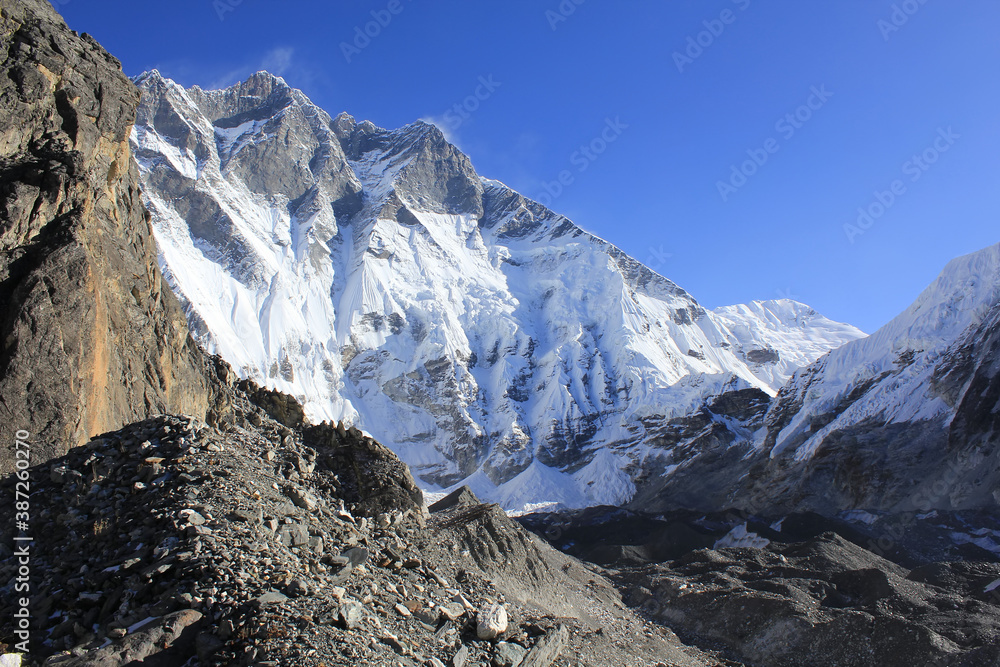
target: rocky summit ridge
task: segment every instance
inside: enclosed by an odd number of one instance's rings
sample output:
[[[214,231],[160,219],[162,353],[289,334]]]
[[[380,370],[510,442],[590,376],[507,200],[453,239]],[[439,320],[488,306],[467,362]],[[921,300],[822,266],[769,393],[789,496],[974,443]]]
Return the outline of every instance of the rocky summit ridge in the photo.
[[[572,507],[625,502],[636,492],[636,481],[670,458],[672,446],[657,435],[674,420],[699,415],[723,394],[750,389],[764,397],[774,395],[795,369],[864,334],[791,300],[777,300],[709,311],[682,288],[562,216],[475,171],[470,160],[435,127],[421,121],[390,131],[342,113],[333,117],[280,78],[261,71],[225,90],[187,89],[153,71],[135,78],[143,97],[132,139],[166,277],[182,302],[197,341],[229,361],[241,375],[298,397],[312,419],[344,420],[372,434],[407,462],[424,488],[442,492],[464,485],[512,510],[550,502]]]

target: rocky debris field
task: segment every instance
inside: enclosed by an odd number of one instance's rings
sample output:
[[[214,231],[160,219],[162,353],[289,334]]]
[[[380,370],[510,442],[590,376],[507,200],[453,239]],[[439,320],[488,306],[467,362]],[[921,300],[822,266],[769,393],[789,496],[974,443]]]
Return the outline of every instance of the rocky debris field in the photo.
[[[724,513],[710,516],[681,513],[654,519],[616,508],[510,518],[497,505],[483,504],[465,487],[427,509],[408,469],[393,453],[356,429],[305,423],[294,399],[235,378],[226,363],[213,359],[221,387],[207,422],[189,416],[163,415],[106,434],[30,470],[32,653],[25,664],[73,667],[127,665],[420,665],[522,667],[770,665],[972,666],[1000,665],[1000,565],[986,557],[987,536],[970,535],[949,547],[897,533],[886,559],[859,545],[872,543],[872,535],[850,524],[804,514],[773,523]],[[0,595],[13,600],[18,563],[12,552],[13,504],[0,505]],[[14,645],[12,618],[0,618],[0,644]],[[932,518],[955,536],[962,517]],[[0,494],[13,498],[13,477],[0,484]],[[942,563],[928,558],[940,554],[965,555]],[[886,517],[869,523],[889,531]]]
[[[615,508],[592,508],[586,511],[525,517],[520,520],[552,541],[559,549],[600,561],[628,604],[675,632],[685,643],[724,655],[738,664],[769,666],[975,667],[1000,665],[1000,564],[991,552],[973,543],[959,531],[963,516],[925,515],[926,526],[911,518],[866,516],[861,524],[811,515],[792,516],[773,522],[749,519],[736,513],[709,515],[680,512],[667,517],[650,518]],[[977,530],[979,544],[989,546],[990,531]],[[973,525],[992,525],[988,517],[976,517]],[[930,559],[941,555],[951,556],[944,562]]]
[[[283,398],[236,384],[224,413],[211,425],[187,416],[158,416],[101,436],[59,458],[31,469],[32,654],[25,663],[69,667],[122,665],[496,665],[501,667],[559,665],[722,665],[711,653],[684,646],[670,630],[627,609],[614,584],[590,566],[560,553],[491,506],[462,493],[451,506],[429,514],[407,469],[391,452],[356,430],[330,425],[289,427],[268,413],[295,424],[295,412]],[[0,593],[11,600],[17,567],[12,552],[10,503],[0,508]],[[10,615],[0,620],[0,643],[14,644]],[[5,497],[13,497],[12,478],[0,488]]]

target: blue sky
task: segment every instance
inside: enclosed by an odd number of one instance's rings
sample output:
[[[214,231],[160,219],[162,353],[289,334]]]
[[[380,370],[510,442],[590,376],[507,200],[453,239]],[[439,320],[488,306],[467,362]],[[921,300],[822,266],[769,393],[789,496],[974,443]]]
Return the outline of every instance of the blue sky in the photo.
[[[952,258],[1000,241],[997,222],[1000,211],[1000,4],[993,0],[769,0],[690,0],[614,2],[597,0],[362,1],[182,0],[166,3],[101,0],[55,0],[72,29],[90,33],[119,58],[130,76],[154,67],[184,85],[229,85],[257,69],[270,68],[334,115],[342,110],[392,129],[421,118],[436,120],[471,158],[478,171],[542,201],[680,284],[708,307],[789,296],[870,332],[904,309]]]

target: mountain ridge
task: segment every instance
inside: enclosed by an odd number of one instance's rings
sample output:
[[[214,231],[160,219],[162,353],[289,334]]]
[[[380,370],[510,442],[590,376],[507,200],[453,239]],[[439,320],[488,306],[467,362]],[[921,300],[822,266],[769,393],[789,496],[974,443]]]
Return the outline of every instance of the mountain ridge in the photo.
[[[642,420],[698,410],[708,397],[752,386],[773,396],[796,362],[812,361],[825,344],[816,342],[806,355],[780,344],[781,320],[742,313],[713,314],[670,280],[655,273],[613,245],[495,181],[478,176],[467,156],[446,141],[439,129],[420,120],[391,132],[343,113],[333,118],[279,78],[260,73],[225,91],[186,90],[153,72],[136,78],[145,93],[132,139],[161,251],[161,266],[185,306],[197,340],[229,360],[239,372],[301,397],[313,419],[342,419],[366,429],[399,453],[431,489],[449,487],[482,472],[476,491],[487,498],[505,496],[511,506],[550,500],[578,505],[623,500],[630,492],[626,469],[642,459]],[[827,348],[862,335],[857,329],[814,316]],[[557,499],[534,497],[543,489],[510,483],[533,465]],[[594,488],[592,479],[616,468],[623,482],[610,494]],[[595,460],[604,443],[603,459],[582,479],[572,477]],[[756,345],[762,331],[772,343]],[[729,328],[753,320],[737,334]]]

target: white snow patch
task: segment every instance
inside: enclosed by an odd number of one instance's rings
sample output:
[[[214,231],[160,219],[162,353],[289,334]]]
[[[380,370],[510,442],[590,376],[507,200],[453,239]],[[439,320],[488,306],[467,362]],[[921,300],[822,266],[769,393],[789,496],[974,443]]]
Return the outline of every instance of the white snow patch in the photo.
[[[731,548],[756,548],[761,549],[770,544],[770,540],[762,537],[756,533],[748,531],[747,523],[744,523],[733,528],[723,537],[715,542],[712,549]]]
[[[861,523],[870,526],[880,519],[877,515],[863,510],[851,510],[841,513],[841,517],[848,522],[857,523]]]

